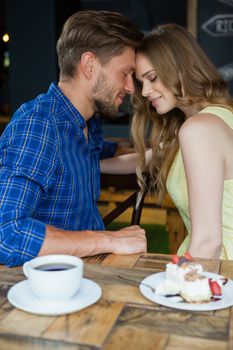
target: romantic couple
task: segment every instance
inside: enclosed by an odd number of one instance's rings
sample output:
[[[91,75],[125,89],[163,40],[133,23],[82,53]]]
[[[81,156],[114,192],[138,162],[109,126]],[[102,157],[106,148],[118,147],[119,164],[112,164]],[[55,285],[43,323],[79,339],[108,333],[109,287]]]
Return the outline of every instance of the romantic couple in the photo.
[[[146,252],[146,232],[138,226],[132,226],[116,231],[106,231],[97,208],[97,202],[100,190],[100,172],[122,174],[136,172],[140,186],[144,186],[143,172],[149,172],[152,186],[160,202],[168,192],[179,210],[187,229],[188,234],[177,253],[182,254],[187,251],[193,256],[211,258],[233,259],[233,101],[230,96],[225,82],[190,33],[183,27],[173,24],[164,24],[143,35],[128,19],[116,12],[102,11],[79,11],[67,19],[57,44],[57,50],[60,73],[59,81],[51,84],[47,93],[41,94],[35,99],[22,105],[15,113],[0,138],[0,235],[1,239],[0,254],[0,263],[9,266],[20,265],[36,256],[51,254],[67,254],[83,257],[102,253],[131,254]],[[134,112],[131,131],[136,153],[114,157],[114,149],[111,144],[103,140],[100,123],[94,113],[113,118],[127,93],[131,95]]]

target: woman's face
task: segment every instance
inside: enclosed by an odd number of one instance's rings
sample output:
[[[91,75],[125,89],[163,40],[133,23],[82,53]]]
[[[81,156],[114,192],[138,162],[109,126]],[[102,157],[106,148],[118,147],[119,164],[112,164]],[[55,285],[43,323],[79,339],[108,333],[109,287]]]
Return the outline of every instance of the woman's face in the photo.
[[[142,85],[142,95],[148,99],[156,110],[158,114],[164,114],[177,107],[177,100],[174,95],[163,83],[160,79],[155,70],[152,64],[146,56],[141,53],[137,53],[136,56],[136,73],[135,71],[136,78]]]

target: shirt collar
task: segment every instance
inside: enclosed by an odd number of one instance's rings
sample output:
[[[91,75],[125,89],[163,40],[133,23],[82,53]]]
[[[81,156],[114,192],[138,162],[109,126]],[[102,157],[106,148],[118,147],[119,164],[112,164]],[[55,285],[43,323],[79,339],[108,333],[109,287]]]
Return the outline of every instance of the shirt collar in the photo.
[[[58,86],[57,82],[52,82],[50,86],[48,91],[48,95],[52,95],[57,97],[64,107],[65,109],[69,110],[69,111],[74,119],[82,129],[85,128],[86,124],[86,122],[85,120],[80,113],[74,106],[71,102],[64,94]]]

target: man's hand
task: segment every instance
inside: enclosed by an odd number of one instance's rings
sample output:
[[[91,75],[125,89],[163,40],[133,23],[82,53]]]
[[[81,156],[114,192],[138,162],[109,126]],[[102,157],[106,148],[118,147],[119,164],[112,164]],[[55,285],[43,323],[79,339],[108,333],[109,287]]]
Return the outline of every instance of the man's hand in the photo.
[[[112,237],[112,244],[113,246],[112,253],[117,254],[135,254],[148,251],[147,250],[147,243],[146,239],[145,230],[136,225],[126,227],[117,231],[106,231],[106,235],[107,234]]]

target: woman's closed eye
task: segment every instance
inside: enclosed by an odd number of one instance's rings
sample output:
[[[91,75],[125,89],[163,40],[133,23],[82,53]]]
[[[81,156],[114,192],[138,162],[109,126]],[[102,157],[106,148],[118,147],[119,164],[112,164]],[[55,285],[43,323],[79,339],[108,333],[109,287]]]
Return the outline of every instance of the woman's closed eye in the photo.
[[[148,78],[150,82],[154,82],[158,77],[159,76],[151,76],[153,77],[148,77]]]

